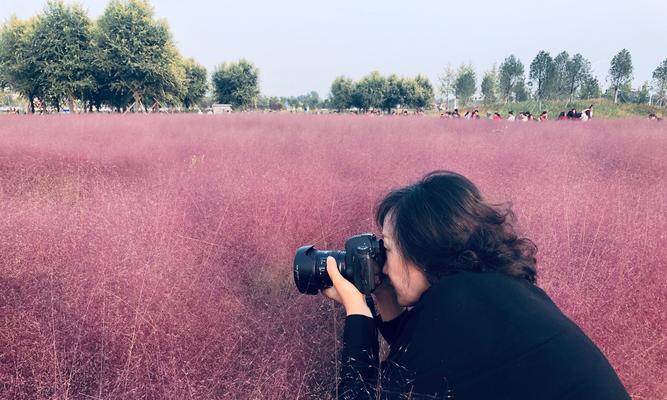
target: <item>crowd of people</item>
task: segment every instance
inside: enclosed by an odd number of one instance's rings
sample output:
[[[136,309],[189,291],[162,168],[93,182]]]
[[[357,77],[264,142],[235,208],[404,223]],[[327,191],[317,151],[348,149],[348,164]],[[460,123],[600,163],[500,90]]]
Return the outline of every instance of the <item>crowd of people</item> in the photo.
[[[528,111],[519,112],[516,116],[512,110],[510,110],[505,118],[498,112],[494,112],[493,114],[487,113],[486,119],[497,121],[501,120],[526,122],[529,121],[534,121],[541,122],[549,120],[549,114],[546,110],[536,116]],[[559,114],[556,120],[564,120],[587,121],[593,119],[593,103],[589,107],[579,112],[574,108],[573,108],[566,112],[564,111]],[[482,119],[479,110],[467,111],[462,117],[458,109],[454,109],[453,111],[447,111],[440,114],[441,118],[452,119],[470,119],[477,120]]]

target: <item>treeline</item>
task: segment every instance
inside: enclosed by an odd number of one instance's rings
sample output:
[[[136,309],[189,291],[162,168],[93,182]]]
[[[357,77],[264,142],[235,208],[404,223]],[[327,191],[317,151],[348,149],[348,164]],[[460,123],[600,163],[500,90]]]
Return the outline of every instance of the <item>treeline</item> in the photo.
[[[0,89],[6,87],[18,93],[28,101],[33,113],[36,106],[58,110],[67,104],[72,111],[78,105],[87,111],[108,107],[118,111],[132,110],[141,111],[166,105],[190,108],[202,100],[210,90],[207,69],[192,59],[184,59],[176,48],[166,20],[155,20],[153,9],[147,0],[111,0],[98,20],[92,21],[80,5],[66,5],[60,1],[49,1],[41,14],[24,21],[13,16],[0,30]],[[258,71],[251,63],[241,59],[238,63],[225,63],[216,68],[211,78],[215,100],[225,103],[232,103],[236,108],[253,107],[259,94]]]
[[[395,108],[427,109],[436,105],[434,87],[426,76],[404,77],[373,72],[357,81],[340,75],[332,82],[328,98],[322,100],[317,92],[293,97],[265,97],[260,94],[258,69],[250,61],[226,62],[216,67],[209,77],[208,70],[194,60],[182,57],[175,45],[166,20],[156,20],[149,0],[111,0],[98,20],[91,20],[80,5],[66,5],[61,1],[49,1],[41,13],[25,21],[13,17],[0,28],[0,89],[8,88],[28,100],[32,113],[36,107],[59,110],[66,105],[73,111],[78,107],[88,111],[106,107],[119,111],[141,111],[164,106],[190,108],[197,106],[204,108],[214,102],[231,104],[235,109],[290,109],[382,110],[389,112]],[[510,55],[497,67],[485,72],[479,82],[473,65],[461,65],[457,70],[447,67],[439,77],[438,98],[451,108],[450,100],[462,105],[473,103],[492,104],[531,100],[573,100],[607,97],[617,102],[667,104],[667,58],[654,70],[652,83],[646,82],[639,88],[632,88],[633,68],[631,54],[624,48],[611,61],[608,74],[609,86],[605,89],[593,74],[590,61],[580,54],[569,55],[565,50],[553,57],[547,51],[540,51],[527,68],[516,56]]]
[[[667,58],[653,72],[653,84],[651,88],[647,81],[638,89],[632,89],[633,69],[631,55],[627,49],[622,49],[611,61],[608,75],[609,87],[603,93],[601,84],[592,73],[591,62],[579,53],[570,56],[565,50],[552,58],[549,52],[540,51],[532,61],[529,67],[527,80],[523,63],[513,55],[506,58],[498,68],[494,67],[483,75],[479,89],[480,97],[475,97],[477,90],[477,77],[472,65],[461,65],[456,72],[448,66],[440,77],[440,93],[446,99],[454,99],[464,105],[474,100],[488,105],[500,102],[535,100],[568,100],[598,98],[604,96],[613,99],[615,103],[646,103],[651,101],[651,95],[655,93],[655,101],[664,105],[667,88]]]

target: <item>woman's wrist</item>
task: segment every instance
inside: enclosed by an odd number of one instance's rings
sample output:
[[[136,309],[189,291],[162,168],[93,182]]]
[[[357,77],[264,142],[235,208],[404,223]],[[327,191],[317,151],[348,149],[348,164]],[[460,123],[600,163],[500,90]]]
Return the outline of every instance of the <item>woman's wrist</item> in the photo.
[[[362,304],[354,304],[347,307],[346,308],[346,314],[347,316],[354,315],[362,315],[367,316],[372,318],[372,314],[368,306],[365,302]]]

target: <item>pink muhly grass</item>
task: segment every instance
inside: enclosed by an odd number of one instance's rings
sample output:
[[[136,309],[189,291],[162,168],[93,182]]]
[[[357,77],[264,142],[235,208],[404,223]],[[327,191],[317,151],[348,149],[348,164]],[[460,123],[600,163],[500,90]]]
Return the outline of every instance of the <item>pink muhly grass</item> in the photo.
[[[343,318],[339,309],[318,296],[300,296],[292,283],[291,264],[296,247],[310,243],[329,249],[340,248],[350,234],[376,230],[372,220],[374,203],[391,187],[411,182],[434,169],[450,169],[470,177],[493,203],[512,201],[521,233],[538,244],[538,284],[585,330],[607,356],[634,398],[664,398],[665,340],[667,273],[664,262],[667,257],[667,130],[664,125],[638,120],[532,123],[440,120],[436,118],[233,114],[224,116],[12,116],[0,118],[0,398],[23,399],[59,398],[148,399],[331,398],[335,384],[337,351]]]

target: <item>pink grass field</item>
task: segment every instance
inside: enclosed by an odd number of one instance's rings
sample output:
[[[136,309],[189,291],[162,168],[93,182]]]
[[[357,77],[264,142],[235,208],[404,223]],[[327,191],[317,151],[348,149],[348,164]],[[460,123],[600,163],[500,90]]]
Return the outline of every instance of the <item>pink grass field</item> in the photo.
[[[443,120],[425,117],[390,117],[237,114],[221,116],[193,115],[0,117],[0,399],[325,399],[333,397],[343,313],[320,296],[300,296],[292,281],[292,258],[298,246],[311,243],[326,249],[340,248],[349,235],[375,230],[372,217],[375,203],[391,188],[411,182],[433,169],[448,169],[467,175],[493,203],[512,202],[519,231],[538,245],[538,283],[570,317],[579,324],[609,359],[634,399],[667,398],[667,124],[638,120],[531,123]]]

